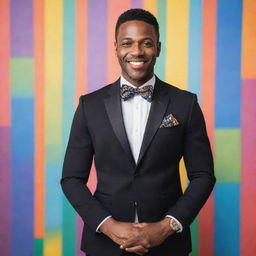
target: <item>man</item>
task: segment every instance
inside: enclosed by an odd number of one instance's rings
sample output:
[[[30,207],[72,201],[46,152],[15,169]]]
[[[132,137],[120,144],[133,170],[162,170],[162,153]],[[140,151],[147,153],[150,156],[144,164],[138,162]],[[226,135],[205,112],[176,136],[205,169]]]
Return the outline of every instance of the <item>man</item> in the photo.
[[[215,183],[212,156],[202,113],[198,104],[196,95],[179,89],[163,82],[154,75],[154,67],[156,60],[160,53],[159,30],[156,18],[147,11],[140,9],[131,9],[122,14],[119,18],[116,25],[115,45],[116,53],[122,72],[121,78],[97,91],[81,97],[74,118],[64,163],[61,185],[65,194],[84,222],[84,228],[81,249],[91,256],[145,255],[158,256],[187,256],[191,250],[191,240],[189,226],[207,199]],[[182,156],[184,157],[188,177],[190,182],[184,194],[182,192],[179,173],[179,163]],[[93,196],[86,185],[88,178],[93,158],[95,162],[98,184]]]

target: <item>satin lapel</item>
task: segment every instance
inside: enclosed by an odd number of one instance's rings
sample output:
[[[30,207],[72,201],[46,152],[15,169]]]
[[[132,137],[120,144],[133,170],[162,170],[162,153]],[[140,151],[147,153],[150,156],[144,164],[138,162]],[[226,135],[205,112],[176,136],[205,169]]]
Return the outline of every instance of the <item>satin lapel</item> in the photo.
[[[139,164],[143,157],[154,136],[162,121],[168,105],[170,99],[168,93],[168,91],[165,84],[164,85],[158,78],[155,85],[153,99],[148,119],[146,126],[142,144],[141,148],[137,165]]]
[[[107,113],[114,132],[123,148],[127,154],[128,157],[134,167],[136,166],[131,150],[127,136],[123,120],[121,104],[119,91],[120,81],[119,79],[118,81],[117,81],[111,85],[110,90],[108,97],[106,97],[104,101]]]

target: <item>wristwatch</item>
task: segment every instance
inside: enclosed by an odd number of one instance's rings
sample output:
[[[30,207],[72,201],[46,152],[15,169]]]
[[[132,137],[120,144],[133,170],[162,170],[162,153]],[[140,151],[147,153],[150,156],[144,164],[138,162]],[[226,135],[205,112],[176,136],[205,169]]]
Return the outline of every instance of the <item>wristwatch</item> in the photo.
[[[176,219],[170,218],[170,226],[173,231],[176,232],[180,230],[180,226],[179,225],[175,220]]]

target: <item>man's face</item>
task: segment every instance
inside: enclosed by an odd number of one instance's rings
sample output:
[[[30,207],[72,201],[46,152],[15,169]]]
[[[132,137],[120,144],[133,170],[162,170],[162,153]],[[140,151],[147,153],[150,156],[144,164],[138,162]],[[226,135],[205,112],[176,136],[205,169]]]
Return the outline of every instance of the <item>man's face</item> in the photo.
[[[116,36],[116,40],[115,44],[116,52],[117,57],[122,70],[122,74],[125,79],[131,83],[136,86],[140,86],[152,77],[154,72],[154,67],[156,59],[159,55],[160,51],[160,43],[157,39],[157,35],[153,26],[143,21],[128,21],[120,25]]]

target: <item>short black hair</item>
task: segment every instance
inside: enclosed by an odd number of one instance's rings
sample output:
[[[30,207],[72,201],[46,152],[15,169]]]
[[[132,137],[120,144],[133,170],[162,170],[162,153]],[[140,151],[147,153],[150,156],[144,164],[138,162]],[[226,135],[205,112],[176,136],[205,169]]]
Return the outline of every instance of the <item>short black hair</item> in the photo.
[[[153,26],[155,30],[157,37],[157,41],[159,41],[159,25],[156,18],[153,14],[148,11],[147,11],[143,9],[138,8],[134,9],[130,9],[121,14],[118,19],[116,24],[115,31],[115,38],[117,38],[118,28],[119,30],[120,25],[128,21],[139,20],[139,21],[143,21]]]

